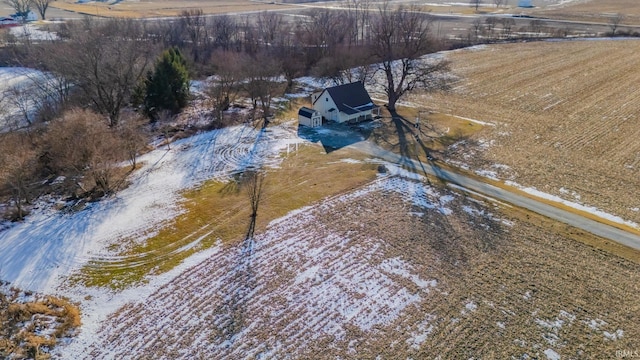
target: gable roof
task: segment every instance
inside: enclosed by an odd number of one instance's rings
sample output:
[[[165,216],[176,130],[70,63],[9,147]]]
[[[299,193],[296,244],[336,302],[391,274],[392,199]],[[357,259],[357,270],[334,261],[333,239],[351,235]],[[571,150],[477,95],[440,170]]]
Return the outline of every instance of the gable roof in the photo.
[[[362,82],[361,81],[340,85],[325,89],[316,100],[320,99],[323,93],[327,91],[340,111],[350,115],[355,113],[372,109],[374,105]]]
[[[316,111],[312,109],[310,109],[306,107],[301,107],[299,110],[298,114],[310,119],[312,118]]]

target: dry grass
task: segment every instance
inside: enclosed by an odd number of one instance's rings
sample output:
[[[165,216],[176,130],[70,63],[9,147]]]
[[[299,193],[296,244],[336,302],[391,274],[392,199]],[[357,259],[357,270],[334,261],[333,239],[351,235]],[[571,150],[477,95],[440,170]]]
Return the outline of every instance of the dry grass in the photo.
[[[454,93],[427,96],[415,95],[412,101],[427,104],[441,112],[495,123],[447,152],[451,159],[496,172],[501,179],[512,179],[521,184],[574,201],[586,203],[639,223],[640,216],[637,190],[640,186],[640,128],[637,116],[640,111],[640,102],[635,94],[640,75],[636,69],[640,56],[640,41],[627,41],[571,42],[492,45],[481,51],[457,51],[448,55],[454,71],[461,79]],[[495,164],[503,164],[509,167],[496,167]]]
[[[103,2],[78,3],[74,0],[61,0],[51,3],[51,7],[80,13],[105,17],[139,18],[158,17],[177,16],[183,11],[202,9],[205,14],[237,13],[288,8],[290,6],[284,5],[277,5],[246,0],[214,0],[204,1],[200,0],[190,1],[169,0],[149,1],[135,1],[125,0],[114,4],[110,2]]]
[[[47,352],[54,348],[59,340],[64,337],[73,336],[76,329],[81,325],[79,310],[77,306],[71,303],[66,299],[49,296],[35,296],[31,300],[23,302],[20,297],[26,295],[13,287],[8,295],[0,292],[0,358],[27,358],[44,359],[48,358]]]

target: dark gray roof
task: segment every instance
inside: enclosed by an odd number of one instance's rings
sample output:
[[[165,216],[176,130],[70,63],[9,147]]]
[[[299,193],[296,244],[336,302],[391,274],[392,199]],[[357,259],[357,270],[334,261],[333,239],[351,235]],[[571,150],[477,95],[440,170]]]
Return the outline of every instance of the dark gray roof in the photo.
[[[350,115],[362,111],[370,110],[374,106],[372,101],[362,82],[358,81],[353,83],[345,84],[325,89],[324,91],[328,92],[340,111]],[[321,96],[317,98],[320,99]]]
[[[307,118],[311,118],[313,115],[315,111],[315,110],[305,107],[301,107],[299,110],[298,115],[301,115]]]

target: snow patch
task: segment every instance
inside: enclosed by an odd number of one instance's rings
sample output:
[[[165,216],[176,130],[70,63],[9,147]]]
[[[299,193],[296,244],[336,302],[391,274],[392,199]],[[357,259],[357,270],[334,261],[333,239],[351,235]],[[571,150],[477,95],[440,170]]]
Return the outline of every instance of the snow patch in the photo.
[[[548,200],[556,202],[575,209],[595,215],[603,219],[617,223],[640,229],[640,225],[632,221],[626,220],[618,216],[606,212],[595,207],[585,205],[563,199],[557,196],[540,191],[535,188],[522,186],[510,180],[504,182],[506,185],[515,187],[529,194]]]
[[[612,333],[605,331],[604,330],[603,334],[605,337],[606,338],[613,341],[617,340],[623,337],[624,333],[624,331],[619,329]]]
[[[466,309],[470,311],[474,311],[478,308],[477,304],[474,303],[476,302],[470,301],[465,306]]]
[[[561,358],[559,354],[553,350],[552,349],[548,349],[544,351],[545,356],[550,360],[560,360]]]
[[[425,320],[421,322],[417,325],[417,329],[415,331],[411,332],[411,336],[405,342],[410,345],[412,349],[418,350],[427,338],[430,333],[434,330],[434,326],[429,323],[434,320],[435,316],[428,314]]]

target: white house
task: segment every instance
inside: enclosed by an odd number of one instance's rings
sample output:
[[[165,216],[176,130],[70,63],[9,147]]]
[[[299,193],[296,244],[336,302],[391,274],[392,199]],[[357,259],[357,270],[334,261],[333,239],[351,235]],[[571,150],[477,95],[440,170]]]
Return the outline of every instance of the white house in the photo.
[[[298,116],[299,124],[310,127],[317,127],[322,125],[322,115],[318,112],[312,109],[305,107],[299,108]]]
[[[312,94],[312,105],[314,110],[327,120],[342,123],[346,122],[353,123],[371,119],[373,114],[373,110],[377,108],[371,99],[362,82],[355,82],[324,89],[323,91]]]
[[[25,15],[25,13],[16,13],[11,15],[11,17],[17,21],[22,22],[28,22],[37,21],[38,17],[36,13],[32,11],[28,11]]]

